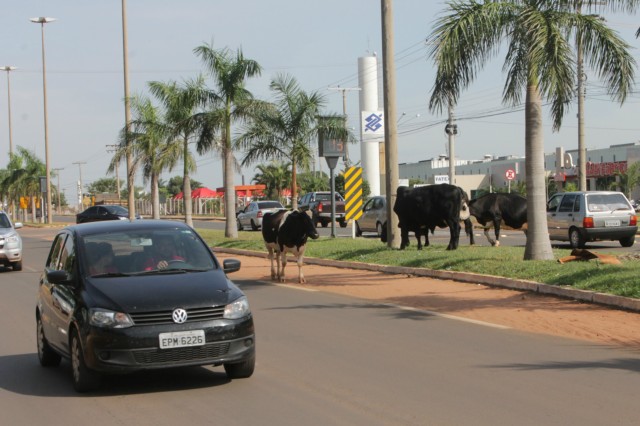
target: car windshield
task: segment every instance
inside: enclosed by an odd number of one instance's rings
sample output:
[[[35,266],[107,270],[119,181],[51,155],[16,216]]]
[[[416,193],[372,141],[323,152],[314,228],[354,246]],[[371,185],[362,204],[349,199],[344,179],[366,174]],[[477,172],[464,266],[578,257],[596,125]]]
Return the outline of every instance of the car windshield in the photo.
[[[0,228],[10,228],[11,226],[11,224],[8,217],[4,214],[0,214]]]
[[[632,210],[624,195],[617,193],[611,194],[587,194],[587,206],[589,211],[594,212],[610,212],[618,210]]]
[[[202,241],[192,230],[184,229],[164,229],[162,230],[136,231],[92,234],[81,237],[79,244],[80,251],[79,256],[86,275],[103,277],[108,276],[133,275],[161,271],[165,272],[204,271],[217,267],[210,251]]]

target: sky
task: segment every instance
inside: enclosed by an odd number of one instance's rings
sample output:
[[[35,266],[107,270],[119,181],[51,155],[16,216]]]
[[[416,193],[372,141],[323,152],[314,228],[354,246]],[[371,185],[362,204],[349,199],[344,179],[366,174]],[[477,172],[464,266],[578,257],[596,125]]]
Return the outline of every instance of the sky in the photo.
[[[262,76],[249,80],[247,86],[256,98],[272,100],[269,83],[278,73],[294,76],[304,91],[321,93],[326,98],[324,113],[343,113],[342,92],[331,87],[353,88],[358,86],[357,58],[375,53],[382,62],[381,13],[380,0],[233,0],[127,0],[126,5],[130,94],[147,94],[148,81],[185,81],[206,71],[193,49],[208,42],[216,48],[242,49],[245,57],[256,60],[263,68]],[[18,67],[10,73],[11,121],[14,151],[18,145],[32,151],[44,161],[45,154],[41,27],[28,19],[45,15],[57,20],[44,26],[49,154],[50,169],[60,169],[51,184],[59,184],[69,201],[75,198],[77,181],[82,177],[83,186],[106,176],[111,155],[109,146],[118,143],[118,133],[125,121],[121,0],[22,0],[6,2],[0,17],[0,66]],[[436,70],[425,41],[445,6],[441,1],[397,0],[393,1],[399,162],[416,162],[447,153],[447,137],[444,131],[445,114],[429,112],[428,103]],[[524,112],[511,110],[502,104],[504,54],[496,55],[463,94],[455,110],[459,132],[454,146],[457,160],[481,159],[485,155],[502,156],[507,155],[524,156]],[[596,75],[587,68],[586,149],[640,141],[640,90],[637,86],[622,107],[608,98]],[[552,132],[550,116],[545,114],[545,153],[554,152],[557,146],[577,150],[577,105],[566,115],[560,132]],[[640,24],[640,15],[605,14],[606,22],[630,44],[635,60],[640,63],[640,42],[634,35]],[[197,170],[191,177],[209,188],[222,187],[222,161],[213,153],[197,156]],[[1,72],[0,85],[0,169],[7,166],[9,147],[7,72]],[[359,130],[359,92],[346,91],[349,126]],[[255,173],[254,164],[235,174],[235,184],[250,184]],[[360,146],[349,146],[350,159],[359,161]],[[183,174],[180,167],[162,174],[164,180]],[[318,168],[328,171],[325,159],[317,159]],[[120,180],[125,178],[125,163],[119,167]]]

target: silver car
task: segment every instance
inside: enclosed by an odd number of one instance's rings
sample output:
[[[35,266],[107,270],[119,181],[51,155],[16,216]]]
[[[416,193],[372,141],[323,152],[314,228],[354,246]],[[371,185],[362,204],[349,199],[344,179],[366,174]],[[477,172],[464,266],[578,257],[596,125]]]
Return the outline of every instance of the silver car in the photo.
[[[366,201],[363,207],[362,216],[356,222],[356,235],[361,236],[363,232],[376,232],[378,237],[380,237],[383,229],[386,225],[387,218],[386,205],[386,200],[385,196],[373,196]]]
[[[280,209],[284,209],[284,206],[278,201],[264,200],[266,201],[254,201],[249,204],[237,214],[237,229],[242,230],[246,227],[250,227],[253,231],[260,229],[262,224],[262,219],[265,213],[276,211]]]
[[[549,236],[551,240],[569,241],[572,248],[583,248],[587,242],[602,240],[618,240],[623,247],[631,247],[634,243],[637,230],[637,221],[636,212],[622,192],[604,191],[588,191],[586,192],[571,192],[557,193],[550,198],[547,204],[547,216]]]
[[[20,222],[12,223],[9,217],[4,211],[0,211],[0,265],[7,267],[11,266],[14,271],[18,271],[22,270],[22,241],[20,236],[16,230],[24,225]]]

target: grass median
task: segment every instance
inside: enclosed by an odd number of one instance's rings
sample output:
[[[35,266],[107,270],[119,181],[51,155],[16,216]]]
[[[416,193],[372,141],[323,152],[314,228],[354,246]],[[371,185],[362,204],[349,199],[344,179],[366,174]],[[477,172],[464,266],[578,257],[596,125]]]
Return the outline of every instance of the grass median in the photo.
[[[541,283],[569,286],[579,289],[599,292],[628,297],[640,298],[640,260],[623,256],[626,252],[620,252],[621,265],[602,264],[596,260],[570,262],[562,264],[556,261],[523,261],[524,248],[503,246],[496,248],[461,244],[457,250],[447,252],[445,244],[433,244],[418,252],[414,238],[408,248],[401,251],[388,248],[376,238],[339,238],[321,237],[316,240],[309,240],[304,257],[310,257],[396,266],[401,266],[476,273],[535,281]],[[224,231],[201,229],[197,229],[210,246],[266,252],[260,232],[241,232],[238,239],[224,238]],[[553,249],[555,259],[570,255],[571,250],[566,249]]]

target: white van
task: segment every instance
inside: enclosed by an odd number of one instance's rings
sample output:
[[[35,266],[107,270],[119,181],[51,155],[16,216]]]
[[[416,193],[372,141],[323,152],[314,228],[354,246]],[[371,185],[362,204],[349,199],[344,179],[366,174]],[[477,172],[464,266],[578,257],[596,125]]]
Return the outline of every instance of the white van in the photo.
[[[623,193],[610,191],[588,191],[584,192],[571,192],[557,193],[550,198],[547,204],[547,217],[550,240],[569,241],[572,248],[583,248],[587,242],[602,240],[618,240],[623,247],[631,247],[634,243],[637,230],[637,219],[635,210]]]

